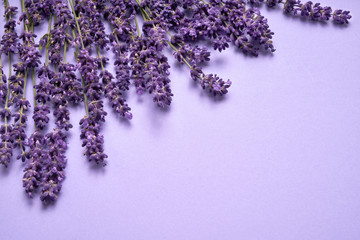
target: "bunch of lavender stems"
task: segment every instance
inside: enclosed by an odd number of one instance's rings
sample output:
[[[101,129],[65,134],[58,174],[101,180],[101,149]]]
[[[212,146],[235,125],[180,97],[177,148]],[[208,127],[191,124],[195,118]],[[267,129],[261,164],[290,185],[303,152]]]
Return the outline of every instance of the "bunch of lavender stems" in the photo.
[[[274,51],[273,34],[267,20],[256,7],[263,3],[270,7],[281,6],[286,14],[303,17],[315,21],[327,21],[332,19],[336,24],[348,24],[351,16],[349,11],[338,10],[316,3],[297,0],[149,0],[20,0],[22,13],[18,21],[23,23],[24,30],[19,37],[16,32],[16,19],[17,8],[10,5],[8,0],[4,0],[5,17],[6,21],[0,47],[0,116],[4,123],[0,127],[1,140],[0,147],[0,163],[6,167],[10,164],[14,149],[19,151],[17,158],[25,162],[23,185],[29,197],[40,191],[40,199],[45,203],[52,203],[58,198],[65,176],[67,140],[67,133],[71,128],[69,104],[84,104],[85,115],[80,121],[82,146],[87,160],[105,166],[108,158],[104,151],[104,136],[99,132],[107,114],[104,109],[104,97],[108,100],[114,112],[127,120],[131,120],[133,116],[124,94],[134,85],[137,94],[150,93],[154,103],[161,108],[168,107],[173,100],[168,60],[164,53],[164,48],[171,48],[174,59],[188,67],[191,78],[212,95],[220,97],[228,93],[231,82],[211,73],[204,73],[203,68],[204,63],[210,61],[210,50],[206,47],[197,45],[201,41],[207,41],[213,49],[221,52],[233,45],[241,50],[245,54],[255,56]],[[33,110],[34,130],[29,138],[24,131],[28,123],[26,114],[30,107],[30,103],[25,96],[28,73],[32,73],[33,93]],[[48,32],[40,38],[39,45],[35,43],[34,27],[43,23],[46,18],[48,22]],[[110,60],[103,53],[111,50],[114,54],[115,75],[105,69]],[[9,75],[4,74],[1,58],[3,54],[9,57]],[[76,63],[68,63],[66,56],[69,48],[75,48]],[[52,109],[55,128],[49,129],[49,116]],[[20,61],[13,65],[14,74],[12,74],[12,57],[15,53]],[[39,68],[41,53],[45,48],[45,62]],[[111,32],[106,34],[105,21],[111,26]],[[144,21],[140,26],[139,17]]]

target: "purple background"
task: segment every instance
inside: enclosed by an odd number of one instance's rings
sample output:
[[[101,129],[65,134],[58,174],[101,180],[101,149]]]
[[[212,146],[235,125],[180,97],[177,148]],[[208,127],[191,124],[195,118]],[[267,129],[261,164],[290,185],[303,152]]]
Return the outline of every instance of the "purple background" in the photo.
[[[107,105],[109,115],[103,129],[109,164],[105,169],[95,169],[82,155],[78,123],[84,112],[83,105],[72,109],[72,122],[74,127],[69,138],[67,177],[57,205],[44,208],[38,197],[29,201],[22,188],[23,164],[15,160],[8,170],[0,169],[0,239],[125,239],[250,240],[360,240],[360,4],[359,0],[321,0],[324,5],[351,10],[353,17],[349,26],[342,28],[331,23],[323,24],[286,16],[278,9],[261,8],[275,34],[274,40],[277,50],[274,55],[260,56],[256,58],[244,56],[233,47],[224,53],[212,53],[212,61],[205,69],[233,81],[229,94],[222,100],[215,101],[193,83],[185,66],[178,66],[170,55],[172,87],[175,95],[171,108],[164,112],[153,105],[150,95],[136,96],[133,87],[128,96],[135,117],[129,124],[115,117]],[[29,83],[26,95],[32,100],[32,87]],[[36,32],[45,32],[48,24],[44,24]],[[33,123],[27,129],[33,132]],[[1,17],[1,27],[5,23]]]

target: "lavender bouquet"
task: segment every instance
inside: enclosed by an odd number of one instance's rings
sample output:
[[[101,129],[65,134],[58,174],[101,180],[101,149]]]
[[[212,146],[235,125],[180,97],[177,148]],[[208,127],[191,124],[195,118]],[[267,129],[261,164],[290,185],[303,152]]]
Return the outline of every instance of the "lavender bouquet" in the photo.
[[[131,120],[133,116],[124,94],[134,85],[137,94],[149,93],[157,106],[164,109],[171,104],[173,97],[168,60],[164,53],[164,48],[170,48],[173,52],[173,57],[181,64],[186,65],[193,80],[199,83],[202,88],[217,97],[227,94],[232,81],[223,79],[215,74],[203,72],[203,64],[210,60],[210,49],[198,44],[205,41],[215,50],[221,52],[233,45],[241,50],[245,54],[255,56],[276,51],[272,39],[274,34],[269,27],[268,21],[257,8],[261,3],[271,8],[282,8],[285,14],[302,17],[314,21],[327,21],[332,20],[337,24],[348,24],[351,16],[349,11],[338,10],[316,3],[296,0],[108,0],[20,0],[21,12],[15,7],[10,5],[8,0],[4,0],[4,34],[1,39],[0,53],[0,116],[3,121],[0,130],[1,137],[0,150],[0,163],[6,168],[14,155],[25,163],[23,182],[24,190],[32,198],[36,192],[40,192],[40,199],[46,204],[54,202],[58,197],[65,177],[67,141],[67,134],[73,126],[70,120],[69,104],[84,106],[85,114],[80,122],[82,146],[87,160],[105,166],[108,158],[104,151],[104,137],[101,133],[101,126],[105,121],[104,100],[108,101],[115,113],[127,120]],[[28,124],[27,112],[32,107],[25,93],[26,86],[30,75],[32,76],[33,92],[33,112],[34,132],[28,137],[25,130]],[[111,73],[105,68],[109,61],[102,53],[112,50],[114,58],[115,74]],[[47,22],[48,32],[36,43],[35,28]],[[76,62],[67,62],[66,55],[69,48],[74,48]],[[8,75],[4,74],[1,58],[4,55],[8,57],[9,67]],[[48,131],[51,112],[54,117],[54,128]],[[40,63],[41,54],[45,54],[45,63]],[[111,26],[111,32],[105,32],[105,25]],[[16,54],[18,61],[12,65],[12,58]]]

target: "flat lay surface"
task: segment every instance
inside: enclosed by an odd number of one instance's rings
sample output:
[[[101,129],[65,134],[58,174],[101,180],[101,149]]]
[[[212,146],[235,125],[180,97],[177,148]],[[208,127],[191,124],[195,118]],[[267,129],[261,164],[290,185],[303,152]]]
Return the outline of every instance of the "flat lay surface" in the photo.
[[[204,69],[232,81],[228,94],[222,98],[214,98],[193,82],[185,65],[180,65],[172,56],[171,48],[165,53],[169,57],[171,86],[174,96],[171,107],[159,110],[149,94],[137,95],[133,87],[126,96],[134,117],[130,122],[115,116],[109,105],[104,104],[108,115],[102,129],[105,139],[105,150],[108,155],[108,166],[99,169],[83,157],[78,123],[85,113],[83,107],[72,107],[70,120],[74,126],[68,137],[69,142],[67,173],[59,199],[54,205],[44,207],[38,198],[28,199],[22,187],[23,163],[14,159],[7,169],[0,167],[0,239],[113,239],[136,240],[145,239],[200,240],[356,240],[360,237],[360,2],[356,0],[321,0],[322,4],[351,11],[352,18],[347,26],[316,22],[286,15],[279,9],[271,9],[261,5],[260,10],[267,19],[274,34],[275,54],[261,54],[257,57],[247,56],[233,46],[224,52],[211,52],[212,60]],[[44,24],[36,29],[38,38],[48,31]],[[110,63],[107,68],[113,72],[112,54],[109,50]],[[25,91],[31,100],[32,90],[31,83]],[[34,126],[30,123],[26,131],[32,132]],[[8,1],[19,8],[20,2]],[[4,26],[4,18],[0,18],[0,26]],[[1,7],[0,16],[5,11]]]

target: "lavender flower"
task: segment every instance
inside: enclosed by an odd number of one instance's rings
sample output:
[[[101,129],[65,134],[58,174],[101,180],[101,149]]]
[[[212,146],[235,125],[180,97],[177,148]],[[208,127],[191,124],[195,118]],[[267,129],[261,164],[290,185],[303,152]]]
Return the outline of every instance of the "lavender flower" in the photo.
[[[337,10],[333,11],[331,7],[327,6],[323,7],[320,3],[314,3],[310,1],[303,3],[299,0],[287,0],[283,3],[282,0],[265,0],[268,7],[273,7],[281,3],[285,4],[283,8],[285,13],[292,15],[299,15],[303,17],[306,17],[312,20],[317,21],[327,21],[333,19],[335,23],[340,24],[349,24],[348,20],[351,19],[350,11]],[[252,0],[248,0],[251,2],[257,2]],[[259,2],[261,1],[256,1]]]
[[[84,155],[86,156],[89,161],[93,161],[98,164],[102,164],[104,167],[106,164],[105,160],[108,156],[104,153],[104,146],[103,148],[104,140],[103,135],[100,134],[100,126],[94,118],[94,116],[87,116],[80,120],[81,132],[80,138],[83,140],[82,146],[85,147]]]
[[[167,63],[167,59],[160,53],[156,51],[156,43],[153,42],[157,40],[149,38],[137,38],[138,40],[134,41],[131,46],[132,52],[130,56],[130,62],[132,66],[132,78],[134,82],[137,89],[137,93],[140,94],[144,93],[147,90],[153,94],[153,98],[154,102],[156,102],[158,106],[163,107],[167,105],[170,105],[173,95],[168,85],[170,82],[169,78],[167,77],[169,74],[168,70],[169,66]],[[157,46],[161,48],[161,45],[157,45]]]
[[[16,25],[16,21],[11,18],[16,15],[17,11],[17,7],[6,6],[5,11],[5,16],[7,19],[6,23],[4,26],[5,33],[2,37],[1,42],[1,47],[0,52],[9,55],[10,53],[14,53],[13,54],[17,52],[17,46],[18,36],[15,30]]]
[[[13,148],[20,147],[21,153],[17,158],[25,161],[26,158],[25,147],[27,143],[26,141],[27,137],[25,131],[27,120],[26,112],[30,106],[29,102],[24,98],[23,88],[24,83],[24,79],[26,71],[21,61],[20,63],[14,65],[15,74],[9,78],[9,88],[11,96],[9,100],[9,105],[14,105],[15,109],[17,109],[17,113],[12,114],[14,121],[11,127],[11,138],[13,142]]]
[[[80,137],[83,141],[83,147],[86,147],[84,153],[87,157],[89,161],[94,161],[98,164],[100,163],[106,166],[105,159],[107,155],[103,153],[103,144],[104,142],[103,137],[100,133],[100,122],[104,122],[107,114],[103,109],[103,103],[101,99],[103,92],[103,86],[99,81],[99,77],[96,70],[98,65],[97,60],[89,55],[89,51],[84,49],[80,51],[80,54],[78,55],[79,65],[79,70],[83,79],[85,83],[85,91],[88,101],[88,113],[80,122],[81,129],[81,133]]]
[[[40,130],[44,129],[49,121],[49,117],[47,116],[50,112],[49,106],[47,105],[36,105],[34,109],[34,113],[33,118],[36,128]]]
[[[34,86],[35,90],[35,99],[39,104],[36,105],[34,109],[33,119],[35,124],[35,127],[40,130],[44,129],[49,121],[49,117],[47,116],[50,112],[50,109],[48,105],[45,104],[49,101],[50,101],[50,97],[52,92],[53,87],[50,83],[50,82],[54,77],[55,74],[47,67],[49,66],[44,65],[43,67],[39,69],[38,74],[38,76],[40,80],[40,82]]]
[[[43,135],[38,131],[36,131],[30,136],[28,144],[30,149],[26,156],[29,159],[24,170],[23,182],[23,186],[25,190],[29,197],[33,197],[34,191],[40,186],[41,182],[42,174],[42,170],[45,162],[49,157],[49,153],[45,150],[46,146],[46,141]]]
[[[66,136],[61,129],[55,129],[46,135],[46,139],[48,144],[48,150],[47,152],[50,158],[47,159],[47,161],[44,161],[41,173],[42,181],[41,190],[41,194],[40,199],[45,203],[50,203],[56,200],[60,191],[62,187],[62,183],[65,178],[65,170],[67,160],[65,154],[67,147]]]
[[[349,23],[349,19],[353,18],[352,17],[350,14],[350,11],[336,10],[335,10],[332,15],[333,15],[334,22],[340,24],[347,24]]]
[[[4,104],[6,101],[7,94],[7,90],[8,88],[6,84],[7,82],[6,76],[3,71],[3,66],[0,65],[0,103]]]
[[[65,64],[60,64],[59,67],[59,73],[62,73],[61,74],[59,78],[54,78],[52,82],[53,86],[57,86],[62,90],[66,100],[75,104],[80,102],[83,101],[83,90],[81,84],[81,80],[77,77],[75,73],[76,67],[72,64],[67,63]]]
[[[116,83],[112,81],[114,78],[112,74],[106,70],[103,70],[100,74],[100,79],[101,77],[103,83],[105,86],[105,96],[110,100],[112,108],[123,117],[124,117],[129,120],[133,119],[132,118],[132,115],[130,111],[131,109],[126,102],[126,101],[123,97],[118,87],[117,89]]]
[[[13,151],[12,151],[14,139],[12,133],[12,127],[9,125],[2,125],[0,128],[1,139],[0,148],[0,164],[5,165],[3,166],[7,167],[11,160],[12,154],[13,156]]]
[[[100,1],[94,2],[96,1],[82,0],[75,0],[75,10],[79,16],[80,24],[84,24],[89,27],[88,32],[85,36],[86,42],[90,44],[94,44],[102,49],[109,49],[107,45],[109,43],[109,39],[105,33],[105,28],[103,23],[101,19],[101,10],[105,8],[104,2]],[[84,45],[87,46],[87,44]]]
[[[266,2],[267,6],[272,7],[273,7],[282,2],[282,0],[266,0]]]

